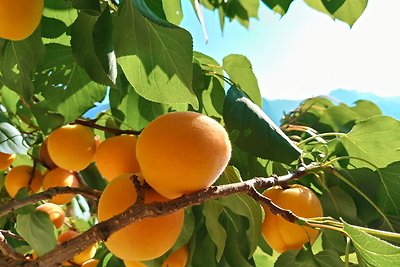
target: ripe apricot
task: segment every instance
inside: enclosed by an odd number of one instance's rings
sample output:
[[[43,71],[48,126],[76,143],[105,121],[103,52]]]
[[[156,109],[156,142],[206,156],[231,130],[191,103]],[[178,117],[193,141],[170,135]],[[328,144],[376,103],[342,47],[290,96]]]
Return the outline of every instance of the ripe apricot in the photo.
[[[52,187],[79,187],[79,182],[75,175],[72,171],[61,169],[63,168],[55,168],[55,169],[48,171],[44,177],[42,185],[44,191]],[[74,194],[59,194],[50,199],[49,201],[56,204],[60,205],[65,204],[69,202],[74,198]]]
[[[78,254],[74,256],[71,260],[72,262],[77,264],[79,265],[93,258],[96,252],[96,248],[95,244],[93,244]],[[58,238],[58,244],[61,244],[79,235],[79,232],[72,230],[68,230],[66,231],[61,233]]]
[[[298,225],[298,224],[289,222],[280,216],[274,214],[266,207],[264,207],[265,213],[265,218],[262,227],[262,233],[265,239],[272,249],[280,253],[282,253],[288,250],[299,250],[307,242],[313,243],[319,235],[319,231],[310,227]],[[323,211],[319,200],[315,194],[307,187],[300,185],[292,185],[287,189],[283,189],[280,187],[273,187],[266,190],[263,194],[272,200],[272,202],[280,207],[291,211],[298,216],[306,218],[319,217],[323,216]]]
[[[9,154],[1,152],[0,153],[0,171],[5,170],[9,167],[10,167],[12,163],[15,159],[16,155],[14,154]]]
[[[84,169],[93,161],[96,149],[96,143],[95,136],[91,129],[88,127],[80,125],[65,125],[53,131],[48,137],[48,151],[51,158],[58,167],[68,170],[79,171]]]
[[[24,39],[33,33],[38,26],[42,16],[42,12],[44,4],[44,0],[25,0],[21,1],[9,0],[2,0],[0,3],[0,37],[3,38],[16,41]]]
[[[44,203],[35,208],[39,211],[40,211],[44,212],[48,214],[51,221],[52,221],[56,228],[60,228],[64,224],[65,214],[64,210],[58,205],[53,203]]]
[[[168,198],[176,198],[186,193],[190,193],[196,191],[206,188],[213,184],[226,167],[231,155],[231,146],[227,132],[222,125],[207,116],[193,112],[172,112],[158,117],[147,125],[139,136],[136,148],[137,157],[141,171],[146,181],[157,191],[162,195]]]
[[[99,261],[100,260],[95,259],[92,259],[88,260],[83,263],[82,264],[80,267],[96,267],[98,265]]]
[[[48,139],[45,139],[41,145],[39,151],[39,157],[41,161],[44,165],[50,169],[53,169],[57,167],[57,166],[54,162],[50,157],[48,150],[47,143],[48,143]]]
[[[184,215],[183,209],[173,213],[153,218],[148,218],[135,222],[112,234],[105,243],[108,249],[115,255],[120,258],[130,261],[143,261],[153,259],[162,255],[171,248],[177,239],[183,226]],[[100,198],[98,205],[98,215],[99,221],[103,221],[123,212],[136,201],[137,195],[135,187],[130,178],[130,174],[125,174],[115,178],[107,185]],[[145,204],[156,201],[160,202],[168,200],[150,188],[145,194]]]
[[[5,178],[5,187],[10,196],[14,197],[21,188],[27,188],[34,193],[38,192],[41,188],[43,177],[39,170],[33,170],[33,167],[26,165],[20,165],[11,169]]]
[[[96,151],[95,158],[95,162],[101,175],[107,180],[110,181],[114,178],[122,174],[129,173],[136,173],[140,171],[138,163],[136,157],[136,146],[137,138],[132,135],[123,135],[119,136],[115,136],[107,139],[100,143]]]
[[[182,247],[170,254],[164,262],[163,261],[162,267],[185,267],[187,262],[188,256],[188,248],[186,245]]]
[[[147,267],[147,265],[139,261],[132,261],[124,260],[124,263],[125,267]]]

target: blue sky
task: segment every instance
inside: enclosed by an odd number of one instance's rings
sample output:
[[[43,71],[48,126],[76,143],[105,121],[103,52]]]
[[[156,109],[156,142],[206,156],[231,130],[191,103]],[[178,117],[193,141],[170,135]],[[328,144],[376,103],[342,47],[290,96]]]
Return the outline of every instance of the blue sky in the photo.
[[[252,63],[263,96],[270,99],[301,99],[327,93],[337,88],[342,88],[366,92],[372,92],[381,96],[389,96],[400,95],[400,37],[399,33],[400,19],[398,13],[400,6],[400,0],[370,0],[364,13],[352,28],[342,22],[333,20],[327,16],[310,8],[302,1],[298,0],[294,1],[286,15],[282,18],[261,4],[258,20],[252,19],[249,30],[241,26],[236,22],[226,23],[223,34],[221,33],[217,14],[204,9],[207,31],[209,39],[206,43],[199,23],[193,11],[189,1],[182,1],[184,18],[180,26],[189,30],[193,37],[195,50],[202,52],[211,56],[221,63],[224,56],[233,53],[245,55]]]

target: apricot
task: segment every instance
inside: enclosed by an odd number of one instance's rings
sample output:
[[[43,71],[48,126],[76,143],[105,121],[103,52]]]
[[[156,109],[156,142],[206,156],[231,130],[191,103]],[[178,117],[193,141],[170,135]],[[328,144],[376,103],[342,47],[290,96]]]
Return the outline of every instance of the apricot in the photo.
[[[96,152],[95,157],[95,162],[99,171],[104,178],[109,181],[118,176],[122,174],[129,173],[136,173],[140,171],[138,163],[136,157],[136,146],[137,138],[132,135],[123,135],[119,136],[115,136],[107,139],[100,143]]]
[[[55,169],[48,171],[43,180],[42,186],[44,191],[52,187],[79,187],[79,182],[75,174],[71,171],[60,168],[55,168]],[[74,198],[74,194],[60,194],[51,198],[49,201],[56,204],[60,205],[65,204],[69,202]]]
[[[3,38],[16,41],[24,39],[33,33],[38,26],[41,18],[44,4],[44,0],[25,0],[21,1],[11,0],[0,0],[0,37]]]
[[[5,170],[10,167],[13,162],[15,159],[16,155],[14,154],[9,154],[1,152],[0,153],[0,171]]]
[[[144,179],[157,191],[166,198],[176,198],[184,194],[200,190],[208,187],[214,183],[227,165],[231,155],[231,146],[228,135],[224,127],[214,120],[207,116],[193,112],[172,112],[161,116],[149,123],[143,130],[138,139],[136,150],[136,154]]]
[[[186,245],[182,247],[170,254],[164,262],[163,261],[162,267],[185,267],[187,262],[188,256],[188,248]]]
[[[14,197],[21,188],[28,188],[31,192],[35,193],[39,191],[41,187],[43,178],[41,173],[38,169],[33,170],[33,167],[26,165],[20,165],[11,169],[8,173],[5,178],[5,187],[10,196]]]
[[[96,246],[97,245],[93,244],[78,254],[73,256],[74,257],[70,260],[74,263],[79,265],[93,258],[96,252]],[[72,230],[68,230],[66,231],[61,233],[58,238],[58,244],[61,244],[79,235],[79,232]]]
[[[300,250],[304,244],[308,242],[313,243],[319,235],[319,231],[310,227],[304,226],[290,222],[278,215],[273,214],[267,207],[264,207],[265,213],[265,218],[262,227],[262,233],[265,239],[271,248],[280,253],[290,250]],[[273,187],[266,190],[263,194],[272,200],[272,202],[280,207],[291,211],[298,216],[306,218],[319,217],[323,216],[323,212],[321,204],[319,200],[312,190],[304,186],[296,184],[287,189],[283,189],[280,187]]]
[[[52,221],[56,228],[60,228],[64,224],[65,214],[64,210],[58,205],[53,203],[44,203],[35,208],[39,211],[40,211],[44,212],[48,214],[51,221]]]
[[[124,260],[124,263],[125,267],[147,267],[147,265],[139,261],[132,261]]]
[[[45,139],[41,145],[40,148],[39,153],[39,157],[41,161],[47,168],[52,169],[56,168],[57,166],[54,162],[50,157],[48,150],[47,143],[48,143],[48,139]]]
[[[88,260],[83,263],[82,264],[80,267],[96,267],[98,265],[99,261],[100,260],[95,259],[92,259]]]
[[[88,127],[80,125],[66,125],[54,130],[48,137],[48,142],[47,144],[50,157],[58,167],[68,170],[79,171],[84,169],[93,161],[96,149],[96,141],[95,136],[91,129]]]
[[[130,261],[144,261],[153,259],[162,255],[170,249],[177,239],[183,226],[184,218],[184,213],[182,209],[170,214],[152,218],[148,218],[135,222],[112,234],[105,243],[108,249],[116,256],[122,259]],[[103,221],[123,212],[136,201],[137,195],[135,187],[130,178],[130,174],[125,174],[115,178],[107,185],[100,198],[98,205],[98,215],[99,221]],[[150,203],[155,201],[159,202],[168,201],[155,191],[151,189],[145,192],[145,203]]]

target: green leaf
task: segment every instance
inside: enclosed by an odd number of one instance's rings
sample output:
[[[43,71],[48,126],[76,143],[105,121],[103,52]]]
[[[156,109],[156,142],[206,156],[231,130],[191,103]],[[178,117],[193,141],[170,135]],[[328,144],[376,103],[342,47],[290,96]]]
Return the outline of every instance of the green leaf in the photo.
[[[104,10],[101,15],[96,22],[93,28],[93,38],[94,46],[97,58],[99,59],[103,68],[111,82],[115,84],[117,76],[117,65],[113,42],[112,39],[113,30],[112,23],[112,19],[110,10],[107,6]]]
[[[380,239],[370,235],[344,222],[344,229],[345,233],[349,236],[353,243],[355,247],[360,265],[363,266],[374,266],[378,267],[397,266],[400,261],[400,248]]]
[[[293,144],[291,140],[284,134],[260,108],[252,102],[241,92],[232,86],[228,91],[224,105],[224,120],[232,142],[236,144],[241,149],[254,155],[262,158],[289,164],[298,158],[301,154],[301,150]]]
[[[21,133],[14,126],[7,122],[0,122],[0,152],[11,154],[26,154],[29,148]]]
[[[18,233],[38,254],[40,256],[52,250],[56,245],[56,230],[47,213],[39,212],[33,212],[35,213],[23,214],[18,214],[17,217],[16,229]]]
[[[247,238],[249,243],[250,250],[248,255],[249,259],[252,256],[258,245],[258,238],[261,234],[261,227],[263,220],[263,211],[260,204],[252,198],[245,194],[240,193],[227,196],[218,200],[222,205],[230,209],[230,211],[238,215],[245,217],[249,221],[248,228],[246,231]],[[228,184],[242,181],[241,180],[238,172],[233,166],[228,166],[222,175],[219,179],[220,183]]]
[[[305,0],[306,3],[313,8],[319,11],[327,14],[346,23],[350,26],[354,24],[362,14],[367,6],[368,0]]]
[[[294,0],[263,0],[261,1],[275,12],[283,16],[284,15],[285,15],[288,10],[290,5],[293,1]]]
[[[219,218],[221,214],[224,210],[223,206],[218,201],[214,200],[207,200],[203,205],[203,209],[202,211],[204,215],[205,219],[205,224],[209,235],[215,244],[217,248],[216,259],[217,262],[220,262],[225,248],[227,237],[227,233],[223,226],[219,223]]]
[[[111,89],[110,94],[110,103],[111,111],[114,117],[121,123],[121,127],[131,129],[141,130],[151,121],[160,115],[166,113],[168,109],[167,105],[153,102],[149,101],[137,94],[137,92],[129,85],[124,88],[120,87],[117,89]]]
[[[358,122],[348,134],[340,138],[340,140],[350,156],[363,159],[373,164],[379,168],[384,167],[396,161],[400,161],[400,122],[392,117],[384,116],[377,116],[369,119]],[[354,159],[350,159],[350,163],[356,167],[360,168],[363,167],[372,168],[371,165],[363,161]]]
[[[312,252],[310,244],[306,244],[300,251],[292,250],[286,252],[280,255],[277,259],[274,265],[276,267],[284,267],[288,266],[295,267],[320,267],[315,257]]]
[[[111,85],[115,82],[116,74],[116,61],[114,52],[112,50],[112,46],[110,45],[109,49],[106,49],[107,40],[110,42],[112,30],[109,22],[111,18],[108,8],[103,13],[100,17],[88,15],[87,13],[83,12],[79,13],[78,17],[72,25],[71,30],[71,45],[73,54],[76,61],[82,68],[84,68],[92,80],[99,83],[107,85]],[[102,28],[101,33],[105,36],[101,37],[99,34],[99,27]],[[96,53],[95,47],[98,47],[99,53]],[[96,32],[93,32],[96,24]],[[93,38],[96,36],[96,40]]]
[[[357,208],[351,196],[346,192],[339,187],[331,187],[324,191],[322,197],[320,198],[322,206],[323,206],[324,214],[328,214],[333,217],[337,219],[342,218],[348,221],[355,221],[357,218]]]
[[[96,15],[100,15],[101,13],[101,9],[100,4],[98,0],[72,0],[72,4],[74,8],[85,11],[86,12],[90,14]]]
[[[69,28],[78,16],[78,12],[72,5],[72,1],[56,0],[45,0],[45,6],[43,12],[43,16],[51,19],[50,24],[46,24],[46,33],[50,32],[51,36],[44,35],[43,37],[52,38],[48,40],[44,40],[44,42],[49,43],[56,43],[65,45],[70,46],[70,41]],[[65,25],[61,25],[61,23]]]
[[[51,121],[39,121],[42,114],[58,114],[64,116],[64,123],[68,123],[80,116],[93,106],[95,102],[99,102],[106,96],[106,87],[93,82],[87,74],[84,69],[78,66],[75,61],[70,47],[57,44],[49,44],[45,46],[47,51],[44,63],[40,68],[40,73],[36,78],[35,86],[40,89],[41,93],[45,98],[41,101],[36,103],[34,111],[39,123],[43,130],[53,126]],[[39,110],[42,112],[35,112]]]
[[[15,42],[7,41],[4,47],[0,52],[0,80],[9,88],[14,91],[24,99],[28,103],[30,103],[34,92],[34,87],[31,78],[32,73],[34,72],[38,64],[42,61],[44,54],[44,46],[40,37],[39,31],[37,31],[24,40]]]
[[[181,0],[162,0],[163,8],[167,20],[172,23],[176,25],[179,25],[181,22],[183,18],[183,16],[181,4]]]
[[[380,174],[382,175],[382,179],[379,185],[377,192],[377,203],[385,212],[389,214],[393,214],[398,216],[400,213],[400,194],[399,196],[400,188],[400,161],[394,163],[389,165],[385,168],[380,169]]]
[[[247,94],[248,97],[256,104],[261,108],[262,102],[261,95],[257,80],[255,75],[254,75],[250,61],[244,56],[240,55],[233,54],[226,56],[223,60],[223,68],[228,74],[230,78],[234,83],[238,84],[240,89]]]
[[[162,103],[190,103],[194,108],[198,108],[198,101],[192,89],[192,36],[185,30],[158,18],[149,10],[143,1],[137,0],[131,1],[124,1],[120,4],[118,15],[115,19],[116,23],[116,28],[114,32],[115,49],[118,62],[127,78],[139,95],[149,100]]]

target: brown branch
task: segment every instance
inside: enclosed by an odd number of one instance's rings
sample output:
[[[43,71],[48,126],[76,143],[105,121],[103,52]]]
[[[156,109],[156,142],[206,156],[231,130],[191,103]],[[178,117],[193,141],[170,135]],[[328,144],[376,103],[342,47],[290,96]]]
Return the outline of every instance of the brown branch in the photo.
[[[3,254],[5,256],[11,259],[19,261],[24,261],[25,259],[25,257],[21,254],[19,253],[10,246],[7,241],[3,234],[3,233],[0,232],[0,250]]]
[[[101,196],[101,191],[78,188],[70,187],[53,187],[44,191],[27,197],[22,199],[12,199],[7,203],[0,206],[0,217],[10,212],[27,205],[36,203],[43,200],[49,199],[56,195],[70,193],[76,194],[80,194],[85,197],[93,199],[97,199]]]
[[[82,252],[84,249],[98,241],[106,241],[111,234],[134,222],[149,218],[172,213],[178,210],[203,203],[207,200],[219,198],[236,193],[245,193],[260,200],[268,202],[261,194],[255,194],[255,189],[268,188],[275,185],[285,185],[290,181],[301,177],[320,168],[316,166],[300,167],[296,172],[278,177],[274,176],[266,178],[259,178],[257,177],[247,181],[217,186],[212,186],[203,190],[189,194],[184,195],[176,199],[170,200],[166,202],[155,202],[144,205],[142,204],[135,204],[131,206],[124,212],[97,224],[90,229],[76,237],[58,246],[53,250],[31,262],[26,262],[24,266],[52,267],[57,266],[71,258],[76,254]],[[276,212],[282,214],[288,213],[286,211],[276,207]]]
[[[78,124],[90,127],[96,129],[106,132],[111,133],[116,135],[127,134],[138,135],[142,132],[141,131],[129,130],[124,130],[112,128],[107,127],[96,124],[96,121],[94,120],[87,120],[81,119],[77,119],[73,122],[76,124]]]

